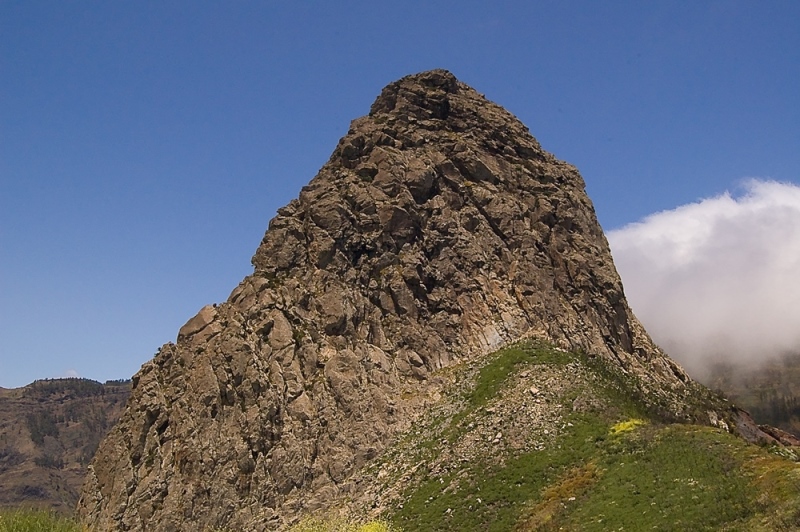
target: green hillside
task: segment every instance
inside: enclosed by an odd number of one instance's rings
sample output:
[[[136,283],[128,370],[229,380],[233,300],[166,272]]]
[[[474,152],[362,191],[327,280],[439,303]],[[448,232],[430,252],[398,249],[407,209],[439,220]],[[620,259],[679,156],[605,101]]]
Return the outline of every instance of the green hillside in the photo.
[[[730,433],[732,422],[721,417],[718,426],[674,423],[669,413],[642,406],[654,403],[653,398],[642,398],[637,381],[597,359],[540,344],[524,343],[497,352],[478,366],[457,368],[440,377],[452,383],[448,392],[418,425],[368,469],[364,476],[381,479],[379,491],[369,494],[374,511],[405,530],[497,531],[520,530],[795,530],[800,528],[800,467],[793,449],[755,446]],[[685,400],[696,405],[698,420],[710,420],[703,408],[728,408],[727,403],[703,389],[692,391]],[[371,502],[355,496],[351,509]]]

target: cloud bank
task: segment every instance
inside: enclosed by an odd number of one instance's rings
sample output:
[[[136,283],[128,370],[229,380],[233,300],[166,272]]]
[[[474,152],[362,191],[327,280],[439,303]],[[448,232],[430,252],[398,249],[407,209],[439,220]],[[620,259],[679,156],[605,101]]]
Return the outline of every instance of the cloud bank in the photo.
[[[744,185],[742,195],[734,196],[729,193],[649,216],[641,221],[610,232],[608,236],[616,266],[622,278],[629,303],[655,341],[697,378],[701,378],[709,363],[724,360],[738,363],[757,362],[789,352],[800,352],[800,186],[772,181],[751,180]]]

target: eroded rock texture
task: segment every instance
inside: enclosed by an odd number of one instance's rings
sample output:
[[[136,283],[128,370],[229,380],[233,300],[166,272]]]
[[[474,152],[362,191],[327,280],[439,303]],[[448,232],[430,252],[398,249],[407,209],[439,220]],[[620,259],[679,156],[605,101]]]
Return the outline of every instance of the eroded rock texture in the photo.
[[[490,352],[507,342],[531,335],[607,358],[634,375],[647,375],[647,395],[682,417],[680,397],[690,380],[654,346],[628,307],[606,242],[577,169],[545,152],[521,122],[445,71],[436,70],[404,78],[385,87],[366,116],[356,120],[317,176],[272,221],[253,259],[255,269],[221,305],[205,307],[181,329],[176,344],[167,344],[135,377],[131,400],[119,424],[101,446],[88,476],[79,509],[83,521],[99,530],[198,530],[219,525],[243,530],[279,528],[302,512],[319,509],[348,494],[348,478],[410,426],[425,403],[422,389],[437,369]]]

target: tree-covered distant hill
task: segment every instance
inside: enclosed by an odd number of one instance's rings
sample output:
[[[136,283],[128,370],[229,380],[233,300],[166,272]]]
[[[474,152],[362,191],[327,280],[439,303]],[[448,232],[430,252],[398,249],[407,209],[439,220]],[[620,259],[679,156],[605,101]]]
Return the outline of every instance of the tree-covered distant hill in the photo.
[[[34,506],[46,508],[65,513],[73,513],[86,469],[101,440],[120,415],[130,392],[130,380],[116,380],[103,383],[87,379],[70,378],[38,380],[23,388],[11,389],[0,389],[0,507]]]
[[[776,427],[791,433],[800,439],[800,354],[795,353],[773,358],[759,365],[749,366],[726,363],[713,366],[706,381],[709,386],[721,392],[739,406],[750,412],[756,422]]]

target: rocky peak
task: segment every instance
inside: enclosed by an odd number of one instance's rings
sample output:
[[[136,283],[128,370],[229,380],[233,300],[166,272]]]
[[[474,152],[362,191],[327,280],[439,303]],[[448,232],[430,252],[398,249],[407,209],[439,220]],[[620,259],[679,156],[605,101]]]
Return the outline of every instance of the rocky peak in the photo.
[[[105,530],[195,530],[207,525],[254,529],[281,527],[302,512],[324,508],[353,489],[348,480],[417,419],[440,369],[481,356],[509,342],[532,336],[607,359],[632,375],[646,376],[643,395],[679,417],[689,416],[680,400],[691,382],[683,371],[654,346],[628,307],[606,242],[577,169],[545,152],[521,122],[446,71],[436,70],[403,78],[385,87],[366,116],[355,120],[317,176],[272,221],[253,258],[254,273],[243,280],[223,304],[205,307],[181,329],[176,344],[167,344],[134,378],[133,394],[123,418],[98,451],[78,509],[86,524]]]
[[[373,104],[370,110],[370,116],[386,113],[392,113],[398,116],[412,117],[418,120],[423,119],[447,119],[450,111],[450,103],[447,94],[458,94],[460,82],[447,70],[434,70],[404,78],[387,86]]]
[[[281,281],[298,275],[333,296],[317,298],[317,313],[331,320],[312,329],[360,343],[367,339],[365,333],[403,325],[436,329],[419,335],[428,345],[415,349],[430,370],[443,366],[451,357],[493,348],[538,326],[546,329],[549,337],[574,345],[603,347],[619,344],[626,353],[632,349],[629,315],[607,247],[577,170],[544,152],[520,121],[444,71],[438,70],[400,79],[386,88],[373,105],[370,115],[354,121],[328,162],[295,201],[278,213],[254,257],[255,274]],[[572,311],[589,311],[596,326],[611,318],[601,329],[580,325],[577,313],[567,325],[536,314],[535,306],[554,291],[571,300]],[[301,312],[310,309],[310,294],[296,294]],[[355,293],[366,300],[364,307],[340,295]],[[394,342],[414,342],[415,335],[390,335]],[[323,309],[329,298],[337,304]],[[594,302],[585,292],[597,292]],[[592,308],[602,300],[604,308]]]

